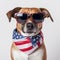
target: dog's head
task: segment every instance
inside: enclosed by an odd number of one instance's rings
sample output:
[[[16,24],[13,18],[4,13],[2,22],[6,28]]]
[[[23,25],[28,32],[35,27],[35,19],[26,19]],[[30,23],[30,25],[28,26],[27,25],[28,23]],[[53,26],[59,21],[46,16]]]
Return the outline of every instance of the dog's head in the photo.
[[[24,8],[16,7],[18,8],[13,8],[15,9],[11,10],[7,13],[7,15],[10,23],[12,17],[16,19],[17,23],[16,25],[18,32],[26,36],[32,36],[38,34],[41,30],[43,21],[45,20],[43,19],[47,17],[48,18],[49,16],[52,22],[53,20],[48,10],[44,8]]]

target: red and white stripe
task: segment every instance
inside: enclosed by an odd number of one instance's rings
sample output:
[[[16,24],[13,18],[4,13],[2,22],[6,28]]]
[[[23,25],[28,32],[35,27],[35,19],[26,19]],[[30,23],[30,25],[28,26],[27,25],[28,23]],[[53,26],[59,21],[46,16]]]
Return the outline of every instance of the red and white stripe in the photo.
[[[16,40],[14,40],[14,42],[18,49],[23,52],[27,54],[31,54],[34,50],[41,46],[43,39],[42,37],[39,42],[37,42],[36,46],[33,47],[33,46],[29,38],[21,38],[23,39],[18,40],[20,39]]]

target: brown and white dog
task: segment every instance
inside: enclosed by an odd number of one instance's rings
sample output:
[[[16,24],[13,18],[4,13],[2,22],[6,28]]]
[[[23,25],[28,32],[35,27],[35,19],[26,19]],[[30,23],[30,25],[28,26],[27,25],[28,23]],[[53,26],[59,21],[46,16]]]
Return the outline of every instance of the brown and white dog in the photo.
[[[22,35],[26,37],[25,38],[27,37],[34,36],[38,35],[41,31],[42,27],[42,24],[44,20],[44,18],[46,18],[50,17],[50,18],[53,23],[53,20],[48,10],[44,8],[23,8],[18,7],[14,8],[14,9],[9,11],[8,13],[7,11],[7,16],[9,20],[10,23],[11,19],[11,18],[15,18],[17,22],[16,27],[17,32]],[[42,43],[41,42],[38,42],[42,44],[39,45],[39,47],[35,49],[34,48],[33,46],[33,50],[34,49],[32,52],[28,52],[28,53],[29,54],[25,53],[25,49],[23,52],[22,50],[21,52],[21,48],[20,49],[18,48],[17,47],[16,45],[20,45],[19,47],[20,47],[21,47],[21,45],[21,42],[20,42],[16,44],[15,44],[15,41],[13,41],[11,48],[11,59],[14,60],[47,60],[46,51],[46,50],[43,40]],[[28,45],[33,43],[29,43],[28,41],[28,44],[26,44],[25,48],[27,46],[30,46]],[[22,44],[22,48],[23,46],[23,42]],[[40,41],[42,39],[38,40]],[[19,38],[18,40],[20,41]],[[27,42],[24,42],[26,43],[27,43]],[[35,46],[36,48],[36,45]],[[27,50],[27,49],[26,48],[26,50]]]

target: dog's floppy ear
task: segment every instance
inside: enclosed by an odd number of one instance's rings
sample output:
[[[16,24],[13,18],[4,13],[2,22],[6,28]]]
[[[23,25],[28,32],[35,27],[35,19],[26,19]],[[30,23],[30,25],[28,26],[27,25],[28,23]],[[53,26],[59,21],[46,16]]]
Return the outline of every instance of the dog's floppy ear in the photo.
[[[18,7],[14,8],[14,9],[7,12],[7,14],[6,14],[9,20],[10,23],[12,16],[14,19],[14,14],[18,12],[20,12],[18,11],[22,8],[21,7]]]
[[[44,18],[48,17],[46,18],[50,17],[50,18],[53,23],[53,19],[50,13],[47,9],[43,8],[40,8],[41,12],[44,13]]]
[[[11,9],[8,13],[7,11],[7,16],[9,20],[10,23],[12,15],[12,11]]]

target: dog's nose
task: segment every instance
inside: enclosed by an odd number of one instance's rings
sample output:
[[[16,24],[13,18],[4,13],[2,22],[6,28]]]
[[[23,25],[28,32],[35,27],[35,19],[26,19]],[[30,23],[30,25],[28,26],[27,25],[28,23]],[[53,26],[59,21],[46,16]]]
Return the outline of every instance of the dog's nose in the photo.
[[[32,30],[34,27],[33,23],[27,23],[27,28],[28,30]]]

